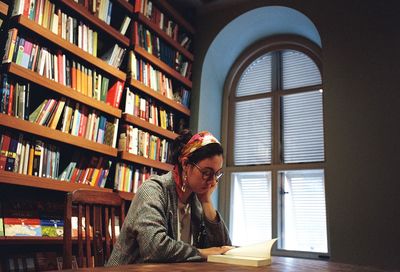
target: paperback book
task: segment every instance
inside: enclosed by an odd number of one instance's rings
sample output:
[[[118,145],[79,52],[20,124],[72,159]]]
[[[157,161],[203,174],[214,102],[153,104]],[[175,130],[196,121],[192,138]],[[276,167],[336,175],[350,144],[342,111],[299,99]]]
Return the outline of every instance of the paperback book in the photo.
[[[207,261],[210,262],[232,264],[238,265],[253,266],[266,266],[271,264],[271,249],[273,245],[277,239],[273,239],[264,242],[246,246],[234,248],[228,251],[221,255],[209,255]]]

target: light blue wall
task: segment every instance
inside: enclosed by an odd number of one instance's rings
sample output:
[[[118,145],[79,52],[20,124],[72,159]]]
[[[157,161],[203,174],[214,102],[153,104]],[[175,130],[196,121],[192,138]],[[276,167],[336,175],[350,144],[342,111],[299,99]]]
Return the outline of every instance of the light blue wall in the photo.
[[[210,131],[219,139],[221,139],[221,128],[223,88],[226,78],[231,67],[240,54],[248,47],[260,39],[279,34],[295,34],[306,38],[321,46],[321,42],[319,34],[313,23],[303,14],[293,9],[280,6],[268,6],[255,9],[247,12],[237,17],[225,26],[217,35],[209,47],[205,56],[201,72],[200,87],[199,89],[197,131],[206,130]],[[217,208],[218,190],[213,195],[213,202]]]

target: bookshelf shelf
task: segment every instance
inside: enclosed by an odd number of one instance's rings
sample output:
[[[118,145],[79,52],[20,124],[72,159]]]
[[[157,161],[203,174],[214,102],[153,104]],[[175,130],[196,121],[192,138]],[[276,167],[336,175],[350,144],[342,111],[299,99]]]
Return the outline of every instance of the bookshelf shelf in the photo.
[[[168,43],[181,53],[189,60],[193,63],[194,58],[192,53],[190,53],[187,49],[183,47],[176,41],[169,36],[154,23],[147,18],[147,17],[140,13],[137,14],[137,19],[141,22],[143,23],[153,31],[160,37],[165,41]]]
[[[173,140],[179,135],[173,132],[152,124],[135,116],[128,114],[123,113],[122,118],[125,122],[139,126],[145,129],[160,135],[171,140]]]
[[[170,99],[156,91],[148,87],[139,81],[134,79],[130,79],[129,82],[130,85],[155,98],[163,103],[187,116],[190,116],[190,110],[181,104],[174,101]]]
[[[0,171],[0,184],[5,184],[22,186],[34,188],[46,189],[56,191],[67,192],[71,192],[77,189],[82,188],[88,188],[89,185],[84,184],[70,183],[66,181],[62,181],[53,179],[34,176],[24,175],[6,171]],[[111,191],[111,189],[96,187],[89,187],[94,190],[107,191]]]
[[[164,72],[175,78],[175,79],[179,81],[191,89],[192,87],[192,82],[188,79],[183,76],[177,71],[174,69],[170,67],[165,63],[156,57],[147,52],[146,50],[139,46],[140,45],[135,44],[134,47],[134,51],[141,56],[146,59],[159,68]]]
[[[5,3],[1,1],[0,2],[0,16],[3,15],[1,16],[6,16],[8,12],[8,5]]]
[[[20,15],[16,17],[17,23],[26,28],[30,30],[38,35],[42,38],[44,38],[66,50],[82,60],[86,61],[107,73],[123,81],[126,79],[126,74],[118,69],[108,64],[104,61],[88,53],[81,49],[77,46],[63,39],[59,36],[53,33],[47,29],[32,21],[24,16]]]
[[[93,15],[87,10],[72,0],[60,0],[61,3],[67,7],[77,12],[80,16],[85,18],[87,20],[92,24],[106,33],[111,36],[115,39],[121,44],[125,47],[127,47],[130,45],[130,41],[127,37],[123,36],[120,32],[103,21]]]
[[[135,163],[139,163],[139,164],[155,168],[166,171],[170,171],[173,169],[173,165],[157,161],[140,156],[128,153],[127,151],[120,151],[118,152],[120,159]]]
[[[61,237],[31,237],[11,236],[7,236],[3,237],[0,237],[0,245],[31,245],[38,244],[42,245],[47,244],[60,244],[60,246],[63,242],[63,238]]]
[[[0,125],[5,126],[11,128],[17,128],[22,131],[50,139],[54,139],[60,142],[66,143],[71,145],[93,151],[107,155],[115,157],[117,154],[117,149],[103,144],[96,143],[92,141],[87,140],[82,137],[74,136],[66,133],[33,123],[10,116],[4,114],[0,114]]]
[[[30,81],[43,87],[47,88],[64,96],[71,98],[89,106],[99,110],[112,116],[119,118],[121,117],[121,110],[113,107],[101,101],[96,100],[83,94],[78,92],[71,88],[63,85],[40,75],[32,71],[14,63],[11,63],[6,65],[4,70],[9,73],[13,74]]]
[[[121,6],[126,9],[127,12],[131,14],[132,13],[133,13],[134,6],[127,1],[123,0],[115,0],[115,3],[119,4]]]

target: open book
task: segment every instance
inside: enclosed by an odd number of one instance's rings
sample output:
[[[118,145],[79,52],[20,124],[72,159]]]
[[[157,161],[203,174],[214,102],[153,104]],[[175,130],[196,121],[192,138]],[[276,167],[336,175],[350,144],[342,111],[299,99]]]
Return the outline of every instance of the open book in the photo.
[[[263,266],[271,264],[271,249],[274,243],[278,239],[273,239],[268,241],[247,246],[240,247],[232,249],[226,252],[222,255],[209,255],[207,259],[208,262],[224,263],[231,264],[253,266]]]

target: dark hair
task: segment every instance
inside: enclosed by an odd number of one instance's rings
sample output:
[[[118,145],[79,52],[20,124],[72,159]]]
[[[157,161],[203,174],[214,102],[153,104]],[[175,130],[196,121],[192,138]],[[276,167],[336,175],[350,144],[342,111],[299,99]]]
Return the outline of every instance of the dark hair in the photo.
[[[210,158],[216,155],[223,155],[223,149],[221,145],[217,143],[213,143],[202,147],[193,152],[188,158],[189,161],[193,163],[197,163],[203,159]],[[191,131],[185,128],[176,139],[172,142],[171,151],[171,163],[179,165],[179,169],[181,170],[181,166],[179,164],[179,157],[181,154],[182,149],[191,138],[193,135]]]

